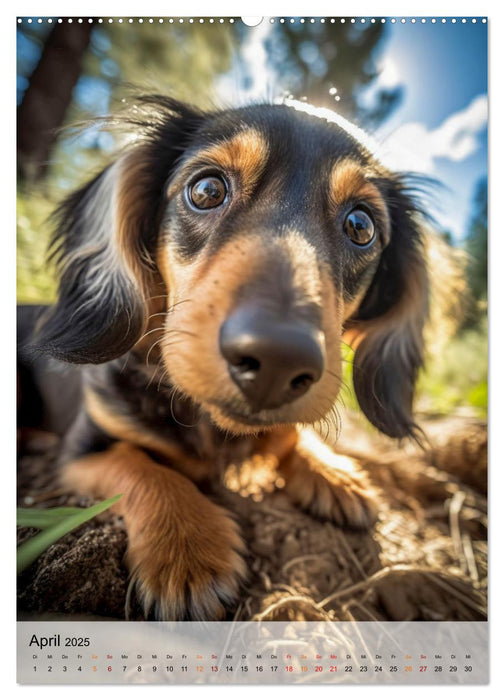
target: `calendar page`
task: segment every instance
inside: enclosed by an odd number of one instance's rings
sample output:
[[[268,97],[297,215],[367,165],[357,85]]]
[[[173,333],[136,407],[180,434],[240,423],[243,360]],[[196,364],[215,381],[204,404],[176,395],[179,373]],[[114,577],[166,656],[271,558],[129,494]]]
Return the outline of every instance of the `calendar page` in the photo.
[[[487,551],[487,18],[478,17],[45,16],[17,18],[17,330],[18,334],[17,619],[17,676],[19,684],[488,684]]]

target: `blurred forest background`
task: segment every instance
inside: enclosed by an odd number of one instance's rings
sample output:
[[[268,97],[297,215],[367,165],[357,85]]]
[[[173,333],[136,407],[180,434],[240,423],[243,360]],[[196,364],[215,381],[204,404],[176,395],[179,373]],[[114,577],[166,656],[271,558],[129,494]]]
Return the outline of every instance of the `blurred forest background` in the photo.
[[[18,167],[18,301],[23,302],[51,302],[55,295],[54,272],[45,260],[50,230],[46,221],[59,199],[104,164],[116,147],[115,136],[101,129],[96,118],[118,110],[131,94],[128,85],[140,85],[142,91],[165,92],[204,108],[223,103],[218,88],[232,76],[238,93],[248,94],[251,82],[258,79],[249,68],[255,59],[248,28],[240,21],[210,24],[208,20],[203,24],[147,22],[130,24],[87,22],[48,21],[18,24],[17,129]],[[296,24],[275,24],[259,47],[276,76],[278,90],[271,98],[286,92],[319,106],[336,107],[341,114],[372,130],[389,117],[402,101],[402,87],[375,90],[372,103],[359,97],[377,81],[379,60],[388,45],[385,25]],[[456,335],[434,351],[420,377],[418,410],[434,416],[457,412],[485,416],[487,403],[487,180],[481,180],[474,193],[473,212],[464,241],[456,244],[467,252],[466,274],[470,297],[465,318],[459,320]],[[71,129],[71,124],[89,120],[85,129]],[[449,230],[442,233],[449,245],[454,245]],[[338,95],[330,92],[337,75]],[[350,408],[354,403],[351,394],[344,400]]]

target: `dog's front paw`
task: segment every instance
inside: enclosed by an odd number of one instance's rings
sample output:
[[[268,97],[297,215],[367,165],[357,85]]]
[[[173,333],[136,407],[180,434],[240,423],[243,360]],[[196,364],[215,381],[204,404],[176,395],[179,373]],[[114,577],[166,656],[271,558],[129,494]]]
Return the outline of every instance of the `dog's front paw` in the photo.
[[[375,522],[377,513],[377,494],[353,460],[347,457],[336,454],[315,437],[309,448],[301,443],[280,467],[285,479],[285,490],[293,503],[317,517],[334,521],[338,525],[361,529],[366,529]]]
[[[137,596],[142,605],[146,617],[154,617],[158,620],[220,620],[237,599],[240,583],[245,575],[245,566],[242,555],[244,547],[237,525],[225,510],[215,505],[195,490],[196,504],[177,521],[153,519],[145,529],[138,531],[129,528],[128,562]]]
[[[236,523],[227,511],[213,503],[199,491],[195,485],[180,473],[156,463],[144,452],[128,443],[117,443],[107,451],[86,456],[66,465],[62,475],[62,482],[79,493],[104,498],[120,493],[122,497],[113,506],[114,511],[123,516],[128,535],[127,561],[131,575],[129,593],[135,588],[146,617],[154,617],[160,620],[217,620],[222,618],[237,599],[240,582],[246,572],[242,555],[244,546]]]

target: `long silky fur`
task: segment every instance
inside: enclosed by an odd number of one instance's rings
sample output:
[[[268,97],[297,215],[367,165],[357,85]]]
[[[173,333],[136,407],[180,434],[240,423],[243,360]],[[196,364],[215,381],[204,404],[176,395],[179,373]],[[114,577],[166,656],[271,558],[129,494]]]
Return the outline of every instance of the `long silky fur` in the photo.
[[[51,244],[51,258],[56,263],[60,276],[58,300],[41,324],[35,339],[35,348],[61,360],[74,363],[102,363],[120,356],[132,347],[141,335],[146,321],[145,297],[152,268],[151,261],[156,242],[165,184],[177,159],[184,149],[188,138],[201,121],[201,112],[169,98],[154,95],[136,98],[136,104],[141,107],[122,116],[121,125],[135,131],[137,139],[117,160],[84,186],[67,197],[53,216],[54,233]],[[142,188],[141,216],[129,223],[135,234],[120,243],[114,239],[115,221],[114,204],[120,184],[122,162],[141,148],[142,164],[137,176]],[[134,257],[139,263],[139,273],[126,263]]]
[[[387,200],[391,221],[391,239],[381,258],[377,272],[356,316],[349,325],[355,330],[356,347],[353,372],[354,386],[359,405],[370,422],[382,432],[396,438],[411,437],[417,440],[421,439],[421,432],[411,416],[415,383],[424,358],[424,328],[429,312],[429,288],[422,222],[424,215],[412,191],[411,181],[406,177],[397,177],[382,183],[382,187],[388,187]]]

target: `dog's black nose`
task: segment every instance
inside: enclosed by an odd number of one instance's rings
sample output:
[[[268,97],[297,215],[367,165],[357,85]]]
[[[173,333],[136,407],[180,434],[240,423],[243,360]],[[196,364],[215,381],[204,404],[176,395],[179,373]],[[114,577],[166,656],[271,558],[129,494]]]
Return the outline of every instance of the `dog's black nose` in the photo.
[[[323,334],[305,322],[283,319],[261,307],[251,305],[239,308],[225,321],[220,330],[220,350],[228,364],[230,376],[241,390],[254,410],[277,408],[302,396],[322,375],[324,368],[325,351]]]

